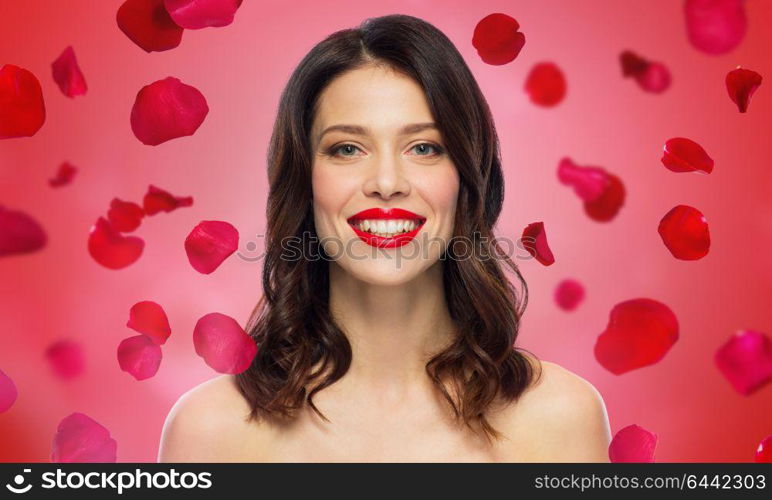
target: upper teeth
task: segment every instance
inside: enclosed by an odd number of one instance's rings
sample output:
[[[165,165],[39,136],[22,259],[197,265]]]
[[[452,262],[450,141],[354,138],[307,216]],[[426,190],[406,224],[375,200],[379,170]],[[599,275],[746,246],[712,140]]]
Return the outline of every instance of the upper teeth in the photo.
[[[390,219],[386,220],[382,219],[376,219],[372,220],[361,220],[356,224],[358,229],[382,236],[387,236],[399,233],[413,231],[418,224],[416,220],[398,219]]]

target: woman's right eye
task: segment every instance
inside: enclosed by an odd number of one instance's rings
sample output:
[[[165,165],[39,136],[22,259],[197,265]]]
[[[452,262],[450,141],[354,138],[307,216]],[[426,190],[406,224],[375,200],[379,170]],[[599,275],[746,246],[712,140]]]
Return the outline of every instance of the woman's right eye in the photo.
[[[351,144],[343,144],[338,146],[334,146],[327,151],[328,156],[332,156],[333,157],[337,156],[346,157],[353,157],[354,155],[348,153],[352,153],[360,148]],[[340,152],[344,153],[340,155],[337,154]]]

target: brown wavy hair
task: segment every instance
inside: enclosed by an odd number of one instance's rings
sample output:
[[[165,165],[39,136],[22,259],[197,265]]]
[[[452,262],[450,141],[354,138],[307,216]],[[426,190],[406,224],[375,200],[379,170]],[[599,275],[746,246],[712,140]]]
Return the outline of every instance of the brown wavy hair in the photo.
[[[473,430],[475,422],[487,438],[501,436],[486,420],[485,411],[500,398],[507,403],[518,398],[535,378],[534,366],[515,344],[521,317],[527,303],[527,286],[516,265],[497,243],[492,230],[502,209],[504,187],[498,138],[487,102],[459,52],[443,33],[426,21],[408,15],[389,15],[365,20],[359,27],[335,32],[311,49],[298,65],[283,90],[267,156],[269,187],[267,206],[266,250],[262,278],[264,291],[245,328],[258,345],[258,352],[249,368],[236,376],[237,386],[251,407],[250,420],[262,417],[293,418],[306,402],[324,421],[329,421],[313,403],[313,395],[341,378],[348,371],[352,357],[351,345],[329,311],[329,263],[327,259],[286,259],[282,243],[289,236],[302,241],[303,255],[323,254],[317,238],[303,238],[304,233],[316,236],[313,217],[311,171],[313,160],[310,133],[319,94],[338,74],[367,65],[384,65],[410,76],[423,87],[432,113],[460,178],[454,235],[474,244],[474,258],[454,259],[451,244],[443,260],[444,290],[451,317],[457,330],[450,345],[427,362],[426,371],[457,419]],[[522,297],[506,277],[505,269],[512,271],[522,285]]]

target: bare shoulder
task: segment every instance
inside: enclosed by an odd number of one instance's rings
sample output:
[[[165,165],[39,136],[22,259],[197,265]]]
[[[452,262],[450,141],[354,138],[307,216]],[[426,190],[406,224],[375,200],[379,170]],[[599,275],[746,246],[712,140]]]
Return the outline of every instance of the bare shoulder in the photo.
[[[500,419],[505,434],[513,441],[507,446],[519,446],[527,439],[528,460],[534,462],[608,462],[608,448],[611,438],[607,413],[604,401],[597,389],[586,379],[555,363],[539,359],[541,374],[515,403],[501,413]]]
[[[248,423],[249,408],[247,403],[239,392],[233,375],[222,375],[206,381],[187,391],[176,401],[166,418],[161,435],[157,462],[215,462],[244,461],[247,451],[256,438],[255,423]]]

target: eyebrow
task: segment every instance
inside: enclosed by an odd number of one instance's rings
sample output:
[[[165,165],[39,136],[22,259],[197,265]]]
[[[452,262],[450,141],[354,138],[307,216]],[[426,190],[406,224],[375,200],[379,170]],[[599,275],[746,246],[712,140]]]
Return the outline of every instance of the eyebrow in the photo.
[[[328,127],[320,134],[319,139],[329,132],[334,131],[340,131],[358,135],[366,135],[370,133],[369,129],[358,125],[344,124],[337,124]],[[436,124],[432,122],[426,122],[420,123],[409,124],[400,129],[398,133],[400,135],[406,135],[420,132],[427,129],[437,129]]]

